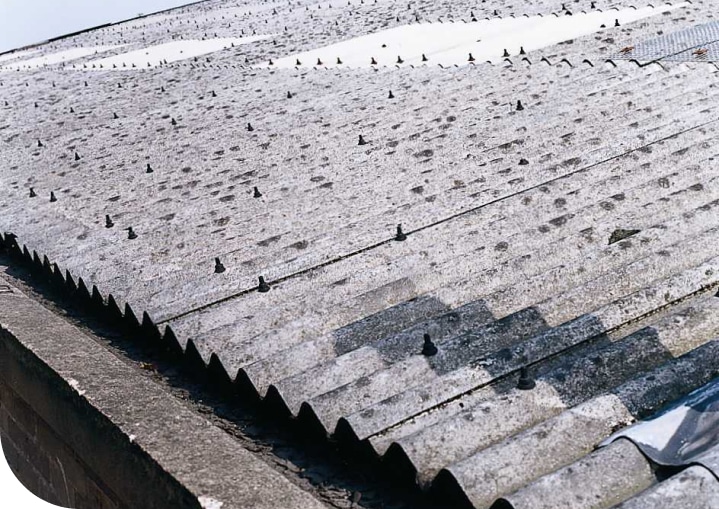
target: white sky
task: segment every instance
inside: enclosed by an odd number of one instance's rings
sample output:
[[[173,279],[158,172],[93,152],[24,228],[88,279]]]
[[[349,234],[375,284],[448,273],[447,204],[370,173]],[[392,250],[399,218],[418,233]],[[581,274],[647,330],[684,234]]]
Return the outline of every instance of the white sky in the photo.
[[[147,14],[189,3],[193,0],[0,0],[0,52],[6,51],[68,33],[110,22],[115,22],[134,17],[139,13]]]

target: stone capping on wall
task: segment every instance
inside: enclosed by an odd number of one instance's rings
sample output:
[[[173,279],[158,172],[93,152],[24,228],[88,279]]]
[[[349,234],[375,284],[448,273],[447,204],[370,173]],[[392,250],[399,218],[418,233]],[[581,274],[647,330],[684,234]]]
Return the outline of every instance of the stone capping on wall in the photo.
[[[42,426],[52,430],[52,435],[60,438],[111,503],[108,507],[125,507],[135,509],[173,508],[212,509],[253,508],[320,509],[326,506],[244,449],[230,436],[190,409],[102,346],[56,315],[30,299],[0,277],[0,329],[0,387],[1,409],[22,422],[24,417],[11,415],[14,409],[27,405]],[[7,417],[0,424],[10,421]]]

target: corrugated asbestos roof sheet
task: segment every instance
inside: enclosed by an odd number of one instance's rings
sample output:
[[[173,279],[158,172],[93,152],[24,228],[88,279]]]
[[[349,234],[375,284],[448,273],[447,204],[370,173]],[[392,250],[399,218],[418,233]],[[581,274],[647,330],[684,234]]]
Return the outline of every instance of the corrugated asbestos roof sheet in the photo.
[[[607,59],[629,45],[711,20],[716,1],[698,1],[674,11],[521,56],[453,68],[393,66],[367,70],[304,68],[280,71],[249,66],[339,40],[416,20],[503,16],[591,9],[590,2],[453,3],[351,1],[346,5],[276,3],[248,6],[214,0],[133,28],[129,23],[54,43],[47,53],[76,44],[128,44],[127,50],[177,37],[273,33],[277,36],[198,59],[144,70],[125,71],[48,69],[0,73],[0,231],[62,284],[172,343],[288,413],[385,461],[395,473],[458,503],[483,508],[717,507],[718,480],[708,467],[694,464],[678,473],[659,468],[625,438],[595,449],[613,433],[658,411],[719,376],[719,255],[719,215],[717,67],[699,62],[651,64]],[[593,8],[626,7],[598,0]]]

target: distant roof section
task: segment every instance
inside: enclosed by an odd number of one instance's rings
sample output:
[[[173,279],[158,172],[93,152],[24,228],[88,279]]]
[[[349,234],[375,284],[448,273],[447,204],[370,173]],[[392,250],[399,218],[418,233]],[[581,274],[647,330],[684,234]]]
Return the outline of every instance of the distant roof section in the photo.
[[[709,22],[655,38],[639,42],[623,48],[612,57],[616,59],[632,59],[642,63],[658,61],[694,61],[715,62],[719,60],[719,22]]]
[[[594,10],[578,12],[572,15],[561,14],[479,19],[473,17],[469,23],[421,23],[401,26],[347,40],[320,48],[295,54],[266,63],[261,66],[282,68],[299,66],[350,67],[365,67],[395,65],[420,65],[427,62],[432,64],[455,65],[486,61],[497,62],[504,58],[519,55],[564,41],[601,31],[611,27],[622,26],[635,21],[686,6],[687,2],[670,5],[651,6],[604,11]]]
[[[25,70],[42,67],[55,64],[59,64],[73,61],[90,55],[94,55],[112,50],[122,46],[91,46],[89,47],[78,47],[59,52],[36,57],[26,60],[21,60],[8,63],[4,66],[0,66],[0,70]]]

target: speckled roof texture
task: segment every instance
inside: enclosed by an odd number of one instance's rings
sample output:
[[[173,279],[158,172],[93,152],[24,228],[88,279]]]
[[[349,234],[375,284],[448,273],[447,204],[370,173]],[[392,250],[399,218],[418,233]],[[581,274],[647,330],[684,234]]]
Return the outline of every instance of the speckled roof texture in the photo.
[[[60,283],[160,338],[300,420],[385,461],[393,472],[461,507],[580,508],[719,507],[719,481],[705,465],[669,470],[656,467],[627,439],[596,449],[608,436],[712,381],[719,373],[719,267],[718,68],[710,62],[616,59],[644,41],[711,21],[718,2],[697,0],[676,10],[522,55],[459,66],[379,64],[375,69],[267,68],[267,61],[386,28],[419,21],[468,22],[472,19],[591,10],[590,2],[349,1],[246,4],[216,0],[40,46],[46,54],[79,45],[128,44],[111,55],[178,38],[276,34],[268,39],[152,69],[122,70],[82,69],[91,56],[75,61],[76,70],[53,67],[0,73],[0,232]],[[630,6],[597,0],[594,9]]]

